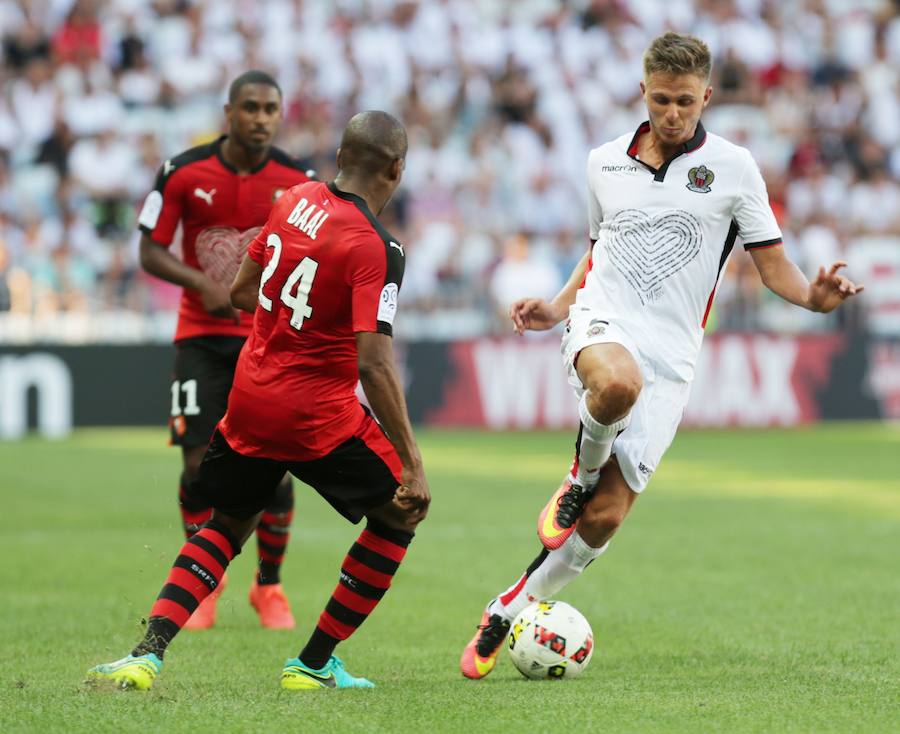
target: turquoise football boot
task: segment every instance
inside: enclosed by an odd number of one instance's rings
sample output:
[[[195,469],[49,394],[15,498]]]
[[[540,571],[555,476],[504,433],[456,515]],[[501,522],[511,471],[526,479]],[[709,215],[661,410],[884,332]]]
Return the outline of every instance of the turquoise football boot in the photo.
[[[289,690],[318,690],[332,688],[375,688],[374,683],[364,678],[351,676],[344,668],[342,661],[333,654],[328,661],[322,668],[317,670],[309,668],[302,663],[299,658],[294,658],[287,661],[282,674],[281,683],[282,688]]]
[[[162,667],[163,661],[152,652],[141,656],[129,655],[119,660],[93,667],[88,671],[86,682],[91,683],[101,683],[110,682],[122,690],[149,690]]]

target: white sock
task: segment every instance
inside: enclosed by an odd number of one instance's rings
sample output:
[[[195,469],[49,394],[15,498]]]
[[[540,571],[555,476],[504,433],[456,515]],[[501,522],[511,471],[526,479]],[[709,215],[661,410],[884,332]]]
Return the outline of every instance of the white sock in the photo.
[[[588,393],[584,393],[578,405],[578,410],[582,426],[581,437],[578,452],[578,468],[573,478],[575,483],[587,489],[595,486],[598,480],[600,470],[610,457],[613,443],[619,432],[628,426],[629,415],[610,425],[603,424],[594,419],[590,413],[586,403]]]
[[[491,614],[499,614],[511,622],[529,603],[550,598],[579,576],[591,561],[600,556],[609,547],[609,542],[598,548],[590,547],[575,531],[559,549],[541,554],[517,582],[493,602],[489,610]]]

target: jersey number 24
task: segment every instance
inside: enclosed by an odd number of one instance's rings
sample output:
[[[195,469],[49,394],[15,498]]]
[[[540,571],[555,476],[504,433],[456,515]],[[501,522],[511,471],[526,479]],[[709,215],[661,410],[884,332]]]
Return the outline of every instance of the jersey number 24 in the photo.
[[[292,310],[292,315],[290,321],[291,326],[299,331],[302,327],[304,320],[312,316],[312,308],[308,304],[308,297],[315,278],[319,262],[305,256],[286,279],[280,294],[280,299],[284,305]],[[267,246],[273,248],[272,256],[264,270],[261,277],[258,300],[263,309],[271,312],[273,307],[272,300],[263,294],[263,290],[267,282],[274,274],[278,266],[282,249],[282,239],[275,233],[269,235],[266,242]],[[296,285],[296,293],[292,292]]]

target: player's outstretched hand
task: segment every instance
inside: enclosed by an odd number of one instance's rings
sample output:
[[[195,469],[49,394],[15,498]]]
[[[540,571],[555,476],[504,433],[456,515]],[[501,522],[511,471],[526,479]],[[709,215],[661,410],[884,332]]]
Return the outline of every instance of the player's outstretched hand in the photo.
[[[417,523],[424,519],[431,501],[430,490],[422,469],[410,469],[404,467],[401,474],[402,484],[396,489],[393,501],[398,507],[408,514],[413,522]]]
[[[860,293],[864,290],[864,286],[856,284],[838,273],[841,268],[846,267],[847,263],[839,260],[833,264],[827,272],[824,266],[820,267],[816,279],[810,284],[809,297],[810,308],[815,311],[825,313],[832,311],[846,299]]]
[[[240,320],[240,314],[232,305],[229,289],[222,285],[208,278],[200,290],[203,307],[206,312],[215,317],[229,319],[238,324]]]
[[[518,300],[510,306],[509,315],[513,323],[514,330],[519,334],[523,334],[527,330],[544,330],[551,329],[565,317],[565,313],[543,299],[527,298]]]

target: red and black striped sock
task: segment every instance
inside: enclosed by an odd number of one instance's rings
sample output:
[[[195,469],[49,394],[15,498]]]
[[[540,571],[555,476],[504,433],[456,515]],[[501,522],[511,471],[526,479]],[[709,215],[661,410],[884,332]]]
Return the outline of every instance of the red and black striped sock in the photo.
[[[294,495],[290,477],[288,474],[277,488],[275,499],[262,514],[256,530],[259,561],[257,575],[257,583],[261,585],[280,583],[280,570],[284,560],[286,549],[290,536],[290,529],[293,516]]]
[[[203,503],[198,501],[191,496],[189,489],[190,480],[185,472],[181,473],[179,485],[179,505],[185,537],[189,538],[197,532],[211,517],[212,509]]]
[[[240,551],[240,544],[227,528],[214,522],[209,522],[185,542],[154,605],[151,610],[145,637],[133,651],[133,656],[152,652],[161,657],[168,645],[199,605],[218,585],[229,563]]]
[[[303,663],[313,669],[319,669],[325,665],[339,642],[348,638],[366,619],[387,591],[413,537],[412,533],[394,529],[370,520],[367,525],[344,559],[340,574],[340,581],[320,617],[316,628],[299,656]]]

